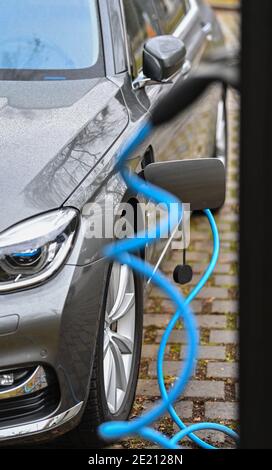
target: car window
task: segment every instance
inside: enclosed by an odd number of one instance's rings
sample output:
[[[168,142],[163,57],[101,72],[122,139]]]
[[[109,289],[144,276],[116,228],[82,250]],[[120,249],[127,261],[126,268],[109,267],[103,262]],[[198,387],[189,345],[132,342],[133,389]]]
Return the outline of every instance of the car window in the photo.
[[[140,0],[123,0],[125,15],[127,32],[132,61],[131,68],[134,79],[142,68],[143,52],[143,48],[144,44],[148,38],[153,37],[160,33],[157,17],[157,14],[154,8],[152,1]]]
[[[188,10],[188,5],[186,0],[153,0],[153,1],[158,13],[162,29],[164,34],[172,34],[185,16]]]
[[[58,77],[65,78],[80,70],[90,70],[98,61],[100,49],[99,40],[99,25],[97,9],[95,0],[4,0],[0,0],[0,28],[1,32],[0,51],[0,71],[12,77],[12,70],[16,76],[20,76],[19,71],[29,71],[28,76],[32,75],[39,71],[42,79]]]

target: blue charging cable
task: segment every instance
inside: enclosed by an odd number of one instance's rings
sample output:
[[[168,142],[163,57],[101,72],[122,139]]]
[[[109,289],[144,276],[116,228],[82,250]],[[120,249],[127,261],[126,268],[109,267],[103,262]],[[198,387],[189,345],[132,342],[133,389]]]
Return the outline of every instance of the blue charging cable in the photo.
[[[121,174],[126,184],[133,192],[142,194],[148,200],[152,200],[158,204],[163,203],[167,206],[169,215],[160,227],[156,227],[147,234],[142,232],[132,239],[126,239],[105,247],[104,254],[108,257],[128,266],[146,278],[152,278],[152,282],[167,294],[177,309],[165,331],[159,349],[157,367],[158,381],[162,399],[152,410],[135,419],[128,422],[110,422],[102,424],[99,429],[100,435],[106,440],[117,440],[128,436],[137,435],[167,449],[180,449],[179,443],[187,436],[204,449],[216,449],[194,434],[198,431],[210,429],[219,431],[238,441],[239,437],[231,428],[215,423],[207,423],[197,424],[187,427],[177,414],[173,405],[182,394],[193,373],[197,357],[199,339],[197,326],[195,318],[190,308],[190,303],[204,286],[211,275],[218,259],[220,243],[216,223],[209,209],[204,211],[209,221],[212,230],[214,246],[213,253],[210,263],[204,275],[185,300],[178,289],[160,272],[153,273],[153,267],[132,254],[149,244],[157,241],[161,235],[175,229],[177,219],[172,214],[170,208],[172,204],[178,204],[178,218],[182,221],[183,211],[182,203],[173,195],[143,180],[129,170],[125,164],[130,155],[146,140],[153,130],[153,125],[148,121],[141,125],[122,150],[117,161],[117,169]],[[188,337],[187,352],[183,367],[179,377],[170,391],[166,391],[163,369],[163,364],[166,347],[171,333],[176,324],[180,319],[183,323]],[[180,430],[174,437],[168,438],[150,426],[167,412],[168,411]]]

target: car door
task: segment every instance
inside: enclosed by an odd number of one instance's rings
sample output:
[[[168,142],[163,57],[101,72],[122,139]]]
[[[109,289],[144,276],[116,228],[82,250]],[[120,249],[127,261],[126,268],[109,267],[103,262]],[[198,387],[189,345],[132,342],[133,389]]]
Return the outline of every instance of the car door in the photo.
[[[203,157],[212,157],[214,149],[214,139],[216,127],[218,104],[222,95],[222,88],[217,85],[213,85],[205,94],[205,95],[174,121],[164,128],[164,133],[160,130],[157,134],[154,144],[155,155],[158,160],[181,159]],[[212,43],[211,30],[206,27],[206,23],[202,13],[196,0],[152,0],[157,12],[160,25],[163,34],[172,34],[182,40],[186,46],[187,52],[186,61],[180,73],[176,76],[174,81],[183,76],[185,80],[190,73],[198,68],[205,54],[211,47]],[[158,98],[156,89],[147,90],[152,106]]]
[[[145,42],[150,38],[159,34],[171,34],[178,29],[187,15],[187,6],[184,0],[169,0],[165,1],[151,0],[147,2],[144,0],[122,0],[123,11],[127,40],[127,50],[131,83],[131,87],[126,87],[125,91],[127,103],[131,114],[132,119],[135,118],[135,108],[139,116],[139,109],[135,105],[136,102],[142,106],[142,115],[146,115],[164,94],[168,93],[174,82],[190,71],[188,58],[180,71],[169,84],[158,84],[138,89],[134,89],[133,84],[142,76],[143,56],[143,50]],[[167,148],[174,136],[171,126],[166,126],[163,130],[163,136],[161,129],[153,135],[151,144],[152,150],[152,154],[156,160],[164,160],[164,154],[163,148]],[[167,245],[168,240],[164,238],[155,250],[153,245],[147,252],[147,259],[156,264],[160,259]],[[195,56],[198,51],[198,46],[190,50],[190,60],[194,60]],[[178,31],[178,35],[182,35],[183,27],[182,32]],[[188,29],[192,28],[190,21]]]
[[[127,39],[127,52],[129,68],[129,84],[124,89],[125,97],[132,120],[138,121],[149,112],[162,96],[169,91],[175,81],[182,77],[186,78],[194,68],[198,66],[205,49],[207,38],[202,27],[199,9],[195,0],[151,0],[147,2],[143,0],[121,0]],[[166,84],[157,84],[137,89],[133,89],[133,83],[138,80],[142,73],[143,47],[147,39],[158,34],[172,34],[184,41],[187,49],[187,57],[183,66],[170,83]],[[154,133],[151,144],[152,150],[155,160],[160,160],[197,157],[206,155],[206,145],[200,156],[200,149],[196,149],[197,134],[199,125],[199,104],[185,113],[173,123],[168,125]],[[154,254],[153,250],[148,253],[148,258],[157,263],[160,259],[169,240],[164,240],[157,247]]]
[[[175,120],[157,131],[154,136],[152,147],[155,160],[159,161],[213,156],[215,137],[218,105],[222,95],[222,90],[220,86],[214,85],[193,105]],[[168,92],[170,87],[178,80],[187,78],[192,72],[198,68],[205,54],[210,47],[211,39],[203,17],[199,8],[198,3],[194,0],[152,0],[162,34],[171,34],[179,38],[184,42],[187,51],[186,60],[180,71],[173,79],[173,83],[169,85],[155,85],[144,89],[150,101],[150,110],[163,94]],[[155,264],[159,263],[170,241],[169,239],[158,243],[152,255],[152,260]]]
[[[193,68],[197,67],[204,49],[206,39],[201,27],[199,17],[199,11],[197,7],[193,9],[191,4],[183,0],[154,0],[147,2],[140,0],[136,0],[143,16],[145,13],[145,9],[148,2],[150,9],[153,4],[154,18],[159,26],[158,30],[160,34],[171,34],[181,39],[185,44],[187,51],[186,59],[182,67],[169,84],[158,84],[146,87],[142,90],[148,99],[147,105],[149,110],[153,107],[164,94],[168,93],[175,82],[183,77],[185,80]],[[197,132],[197,125],[199,109],[197,105],[185,113],[174,122],[159,129],[154,133],[152,144],[154,159],[158,161],[198,156],[196,149],[194,147],[195,135]],[[148,260],[151,260],[156,266],[160,263],[171,239],[161,239],[159,243],[148,252]],[[136,76],[141,73],[141,68],[135,69]],[[188,130],[190,132],[194,128],[194,132],[188,139]],[[176,148],[175,142],[179,142],[180,148]],[[186,124],[190,122],[189,126]]]

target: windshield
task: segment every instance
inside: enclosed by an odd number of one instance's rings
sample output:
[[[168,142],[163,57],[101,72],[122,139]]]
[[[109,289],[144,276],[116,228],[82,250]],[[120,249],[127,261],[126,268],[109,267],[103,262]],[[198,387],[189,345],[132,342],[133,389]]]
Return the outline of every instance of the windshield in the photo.
[[[56,79],[79,78],[83,75],[87,76],[86,72],[98,64],[100,53],[100,44],[99,25],[96,4],[96,0],[0,0],[0,79],[15,79],[19,77],[29,79]],[[78,74],[79,70],[86,73]]]

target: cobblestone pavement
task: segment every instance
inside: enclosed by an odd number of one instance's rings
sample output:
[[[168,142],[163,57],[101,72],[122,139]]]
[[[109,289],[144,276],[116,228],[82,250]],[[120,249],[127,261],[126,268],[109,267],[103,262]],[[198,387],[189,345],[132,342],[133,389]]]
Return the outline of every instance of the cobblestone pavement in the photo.
[[[202,421],[214,421],[237,429],[238,371],[238,357],[237,344],[238,340],[237,323],[238,305],[237,301],[238,291],[237,271],[238,266],[238,161],[239,105],[237,95],[230,94],[228,101],[230,140],[229,144],[227,198],[225,206],[216,216],[221,238],[221,254],[213,276],[192,305],[197,317],[200,333],[199,359],[197,363],[194,377],[188,386],[182,398],[176,405],[176,409],[185,423],[198,423]],[[149,408],[159,395],[156,377],[156,359],[159,343],[165,327],[173,313],[173,306],[163,293],[153,287],[146,305],[144,339],[140,377],[133,415],[138,415]],[[188,262],[192,265],[195,275],[191,286],[181,289],[185,295],[198,280],[200,275],[204,271],[211,253],[212,244],[208,223],[205,217],[194,216],[191,225],[191,242],[187,257]],[[165,368],[167,383],[171,385],[180,369],[185,352],[185,332],[180,325],[173,333],[168,347]],[[218,12],[229,46],[237,41],[239,17],[237,13],[229,12]],[[214,431],[198,433],[200,437],[205,437],[207,441],[220,447],[232,447],[233,443],[223,435]],[[171,250],[168,254],[162,268],[165,274],[171,278],[173,269],[181,260],[181,252]],[[135,437],[118,444],[118,448],[145,448],[151,446]],[[159,422],[157,427],[168,435],[172,435],[177,429],[167,415]],[[184,441],[185,445],[192,447],[190,441]]]

